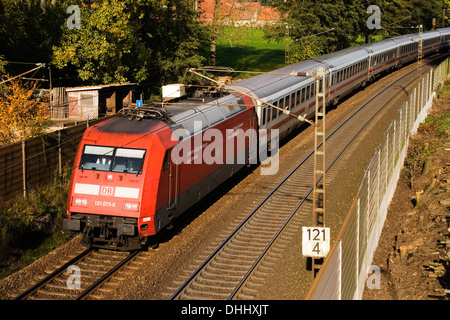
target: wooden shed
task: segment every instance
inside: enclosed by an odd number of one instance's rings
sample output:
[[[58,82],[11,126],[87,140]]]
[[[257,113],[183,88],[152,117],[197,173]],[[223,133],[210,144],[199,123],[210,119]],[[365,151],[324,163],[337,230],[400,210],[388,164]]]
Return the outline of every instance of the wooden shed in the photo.
[[[93,86],[89,86],[66,88],[68,107],[68,118],[83,120],[91,119],[95,119],[101,116],[111,115],[116,113],[126,106],[131,106],[132,102],[132,92],[137,83],[131,83],[127,84],[117,84]]]

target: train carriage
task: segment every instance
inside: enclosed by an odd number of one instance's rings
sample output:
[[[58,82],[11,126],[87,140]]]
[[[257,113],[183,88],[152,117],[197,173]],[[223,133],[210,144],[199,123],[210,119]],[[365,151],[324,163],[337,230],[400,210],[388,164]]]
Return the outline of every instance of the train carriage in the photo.
[[[349,48],[317,58],[315,59],[320,61],[327,66],[328,92],[328,101],[334,104],[337,104],[339,100],[347,95],[360,86],[365,84],[368,80],[367,74],[368,64],[368,55],[367,50],[360,46],[357,47]]]
[[[307,76],[297,76],[298,73],[306,74],[312,71],[315,73],[318,67],[322,66],[327,67],[322,62],[313,60],[306,60],[277,70],[240,81],[232,86],[236,89],[284,110],[288,111],[295,116],[305,116],[309,118],[313,117],[315,108],[315,82],[314,78]],[[293,128],[299,125],[299,121],[276,108],[258,102],[256,110],[259,129],[278,129],[280,140],[291,132]],[[270,130],[268,139],[270,141]]]
[[[399,66],[399,62],[397,58],[398,54],[398,46],[396,42],[392,39],[386,39],[381,41],[373,43],[362,45],[368,51],[369,55],[369,62],[368,75],[369,79],[373,79],[383,73]]]
[[[450,46],[450,28],[442,28],[444,29],[439,29],[438,31],[440,34],[441,41],[440,46],[441,50],[448,50],[448,49]]]

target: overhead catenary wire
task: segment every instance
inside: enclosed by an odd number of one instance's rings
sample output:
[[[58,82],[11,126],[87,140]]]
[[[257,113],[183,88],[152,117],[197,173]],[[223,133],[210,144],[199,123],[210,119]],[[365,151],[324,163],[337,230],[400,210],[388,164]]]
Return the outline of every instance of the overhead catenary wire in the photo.
[[[0,85],[6,83],[15,79],[21,77],[26,74],[30,73],[39,69],[43,67],[45,67],[45,63],[43,64],[39,64],[37,67],[25,72],[8,79],[4,80],[5,81],[0,82]]]
[[[306,118],[306,114],[305,116],[299,115],[298,116],[292,113],[288,110],[284,109],[267,102],[253,96],[248,93],[242,91],[233,87],[229,86],[225,84],[222,84],[222,86],[228,89],[251,98],[261,103],[269,106],[273,108],[281,111],[285,114],[289,116],[291,116],[299,120],[299,121],[303,121],[309,123],[313,125],[312,121]],[[215,80],[200,73],[195,71],[195,69],[189,69],[190,72],[206,79],[212,82],[217,83],[219,82]],[[312,71],[309,73],[292,73],[293,76],[308,76],[315,77]]]

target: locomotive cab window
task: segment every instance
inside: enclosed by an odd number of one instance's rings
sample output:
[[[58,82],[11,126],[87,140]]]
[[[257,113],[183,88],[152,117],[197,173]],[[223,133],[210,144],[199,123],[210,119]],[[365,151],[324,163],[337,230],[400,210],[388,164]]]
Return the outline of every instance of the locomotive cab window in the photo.
[[[145,153],[145,150],[133,149],[117,148],[114,158],[112,170],[114,172],[120,172],[137,174],[142,172],[143,161]]]
[[[85,170],[107,171],[128,173],[141,174],[145,155],[145,150],[137,149],[119,148],[100,146],[85,145],[79,167],[80,169]]]
[[[113,155],[114,147],[109,147],[97,146],[85,145],[80,165],[80,169],[92,170],[105,171],[109,171],[111,166]]]

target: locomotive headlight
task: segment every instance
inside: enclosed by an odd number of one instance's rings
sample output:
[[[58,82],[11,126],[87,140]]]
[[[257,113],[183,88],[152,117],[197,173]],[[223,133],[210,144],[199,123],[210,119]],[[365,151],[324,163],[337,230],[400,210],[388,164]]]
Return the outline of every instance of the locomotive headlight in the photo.
[[[123,206],[123,210],[130,211],[138,211],[139,209],[139,202],[124,202]]]
[[[87,199],[81,198],[73,198],[72,205],[75,206],[83,207],[87,207]]]

